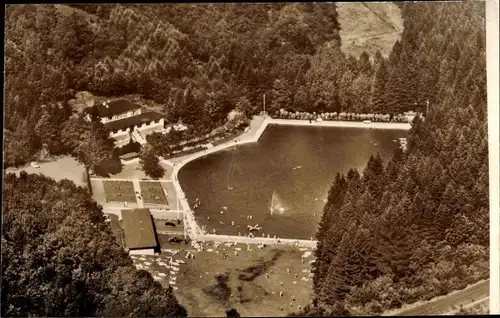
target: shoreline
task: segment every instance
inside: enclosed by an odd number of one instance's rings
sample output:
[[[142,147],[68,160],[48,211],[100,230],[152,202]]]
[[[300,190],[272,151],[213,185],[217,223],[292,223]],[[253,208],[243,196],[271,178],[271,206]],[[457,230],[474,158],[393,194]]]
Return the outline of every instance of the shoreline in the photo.
[[[235,143],[233,142],[240,138],[244,138],[245,132],[236,137],[229,140],[224,143],[214,147],[215,148],[221,145],[226,145],[226,147],[218,150],[222,150],[237,145],[252,142],[256,142],[260,137],[268,125],[297,126],[324,127],[353,128],[378,129],[397,130],[410,130],[412,126],[408,123],[384,122],[371,122],[369,125],[359,121],[323,121],[319,122],[315,121],[309,122],[308,120],[288,119],[275,119],[268,117],[263,120],[263,121],[256,135],[250,140],[239,141]],[[214,149],[212,148],[188,154],[173,157],[166,159],[160,156],[160,160],[170,165],[167,161],[174,162],[187,160],[189,156],[195,156],[200,153],[203,153],[207,150]],[[135,158],[130,160],[120,160],[125,165],[139,162],[139,158]],[[262,116],[253,116],[257,118]],[[184,160],[179,160],[181,158]]]
[[[273,119],[269,117],[255,116],[251,121],[250,130],[237,137],[219,145],[198,152],[175,158],[165,159],[159,159],[164,163],[173,167],[171,178],[172,182],[177,193],[177,197],[179,201],[180,209],[184,211],[185,220],[185,224],[191,224],[186,229],[190,237],[196,241],[199,237],[202,241],[206,237],[211,237],[218,236],[225,241],[231,236],[225,235],[221,235],[203,234],[195,219],[194,213],[189,205],[185,194],[179,182],[178,177],[181,168],[190,162],[210,154],[239,145],[256,142],[258,141],[268,125],[314,126],[317,127],[333,127],[356,128],[390,129],[403,130],[409,130],[412,126],[408,123],[380,122],[374,122],[367,124],[362,122],[346,121],[333,121],[311,122],[305,120]],[[317,241],[308,241],[307,245],[316,245]],[[260,126],[255,127],[256,124]]]
[[[285,119],[271,119],[271,122],[269,124],[279,125],[300,126],[328,127],[353,128],[383,129],[408,130],[412,127],[409,123],[391,122],[373,122],[366,124],[360,121],[344,121],[324,120],[319,122],[315,121],[310,122],[307,120]]]

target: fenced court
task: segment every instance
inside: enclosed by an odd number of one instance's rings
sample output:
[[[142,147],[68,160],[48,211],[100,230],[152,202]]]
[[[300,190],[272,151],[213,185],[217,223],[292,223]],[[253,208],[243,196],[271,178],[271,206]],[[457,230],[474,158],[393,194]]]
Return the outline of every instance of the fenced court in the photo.
[[[168,205],[168,201],[163,188],[160,182],[140,182],[141,195],[145,204],[155,204]]]
[[[136,196],[133,184],[133,182],[129,181],[102,181],[105,193],[106,198],[106,202],[136,202]]]

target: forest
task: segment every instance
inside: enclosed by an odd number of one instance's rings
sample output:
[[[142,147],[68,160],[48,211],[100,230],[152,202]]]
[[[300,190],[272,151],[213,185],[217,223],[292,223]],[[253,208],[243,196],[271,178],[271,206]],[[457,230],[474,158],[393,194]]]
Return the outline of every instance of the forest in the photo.
[[[393,105],[402,97],[420,101],[428,98],[433,100],[425,117],[416,117],[408,138],[408,151],[402,152],[398,147],[387,165],[376,155],[372,156],[363,171],[350,170],[346,175],[338,174],[332,183],[317,234],[318,244],[314,266],[314,299],[312,305],[300,314],[313,316],[358,315],[378,314],[405,304],[442,295],[489,277],[488,156],[484,3],[402,3],[405,26],[401,41],[392,53],[388,66],[389,74],[405,72],[409,75],[396,80],[394,75],[386,84],[386,104]],[[427,90],[412,90],[418,79],[428,85]]]
[[[18,166],[30,161],[42,148],[52,155],[67,154],[69,149],[60,146],[62,126],[75,111],[68,103],[78,92],[87,91],[99,96],[115,97],[130,94],[137,94],[162,106],[167,123],[175,123],[180,119],[189,126],[189,138],[205,135],[223,125],[232,110],[237,109],[249,116],[261,111],[264,92],[268,111],[273,114],[278,111],[372,113],[396,115],[407,110],[422,110],[424,101],[433,98],[432,92],[415,96],[405,93],[406,89],[422,89],[432,85],[431,81],[416,74],[408,74],[404,66],[406,56],[399,56],[401,43],[396,43],[393,54],[385,59],[380,53],[372,57],[365,53],[358,58],[344,55],[340,49],[339,27],[335,5],[326,3],[222,4],[104,5],[8,5],[6,11],[5,75],[5,166]],[[393,71],[397,67],[405,72]],[[432,77],[435,73],[425,74]]]
[[[184,121],[196,135],[205,135],[225,123],[228,113],[237,108],[250,116],[261,110],[262,93],[266,93],[270,111],[335,112],[396,115],[410,109],[424,113],[413,122],[406,153],[397,148],[387,165],[374,153],[364,170],[338,174],[333,181],[317,234],[318,245],[314,267],[314,300],[301,314],[312,316],[375,314],[409,303],[441,295],[488,277],[489,269],[488,160],[484,2],[439,3],[400,3],[404,20],[404,32],[389,56],[363,54],[358,58],[342,54],[335,5],[326,3],[162,5],[7,5],[6,13],[5,74],[5,167],[26,163],[45,146],[51,154],[70,153],[91,168],[112,156],[112,146],[102,125],[85,123],[67,104],[76,92],[85,90],[103,96],[138,94],[163,105],[167,122]],[[43,177],[23,174],[5,176],[2,245],[2,316],[42,315],[47,316],[138,316],[186,315],[169,290],[162,290],[146,272],[134,270],[128,257],[114,244],[100,211],[87,193],[66,181],[56,183]]]
[[[57,182],[45,176],[23,172],[18,176],[12,173],[4,176],[2,227],[2,296],[1,317],[35,316],[56,317],[122,317],[126,316],[143,317],[158,317],[162,316],[183,317],[187,316],[186,310],[178,304],[171,288],[165,289],[145,270],[136,270],[129,256],[116,241],[100,207],[91,197],[88,191],[67,180]]]

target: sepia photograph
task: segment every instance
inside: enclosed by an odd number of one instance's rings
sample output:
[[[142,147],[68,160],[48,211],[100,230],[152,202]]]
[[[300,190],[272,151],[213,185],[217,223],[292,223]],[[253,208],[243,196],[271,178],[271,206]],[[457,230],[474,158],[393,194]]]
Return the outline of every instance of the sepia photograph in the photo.
[[[474,1],[370,2],[274,2],[51,4],[9,4],[4,6],[4,94],[1,256],[1,317],[260,317],[479,315],[500,314],[499,209],[498,0]]]

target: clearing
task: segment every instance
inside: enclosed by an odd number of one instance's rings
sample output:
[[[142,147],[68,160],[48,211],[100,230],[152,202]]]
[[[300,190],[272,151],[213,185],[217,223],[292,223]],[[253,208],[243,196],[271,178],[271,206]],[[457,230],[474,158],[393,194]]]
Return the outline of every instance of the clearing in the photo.
[[[40,167],[39,168],[35,168],[28,164],[20,168],[7,168],[5,173],[9,173],[12,172],[18,175],[21,171],[25,171],[30,174],[37,174],[39,173],[59,181],[63,179],[67,179],[74,182],[78,186],[87,187],[87,184],[85,180],[84,166],[72,157],[68,156],[61,156],[52,161],[42,162],[38,162]]]
[[[372,58],[378,50],[385,58],[389,55],[395,42],[399,39],[403,29],[403,21],[400,8],[395,3],[382,3],[363,2],[359,3],[337,3],[338,18],[341,29],[340,34],[342,44],[341,49],[347,55],[351,55],[355,57],[359,57],[363,51],[367,52]]]
[[[106,202],[136,202],[136,197],[133,182],[129,181],[104,181],[102,182],[106,198]]]
[[[178,255],[184,259],[186,264],[181,266],[177,274],[175,294],[181,304],[185,306],[190,316],[223,317],[228,309],[234,308],[243,316],[285,316],[291,312],[295,312],[309,303],[312,298],[312,279],[310,275],[310,263],[313,259],[312,255],[302,258],[307,249],[300,249],[290,246],[268,246],[259,250],[256,245],[250,245],[250,251],[244,243],[230,246],[224,244],[216,245],[206,241],[203,252],[195,252],[191,245],[179,244],[171,244],[172,249],[183,249]],[[185,259],[186,251],[194,252],[195,259]],[[168,280],[162,280],[162,284],[166,287]],[[228,258],[224,259],[223,252],[228,253]],[[237,250],[238,256],[234,255]]]

